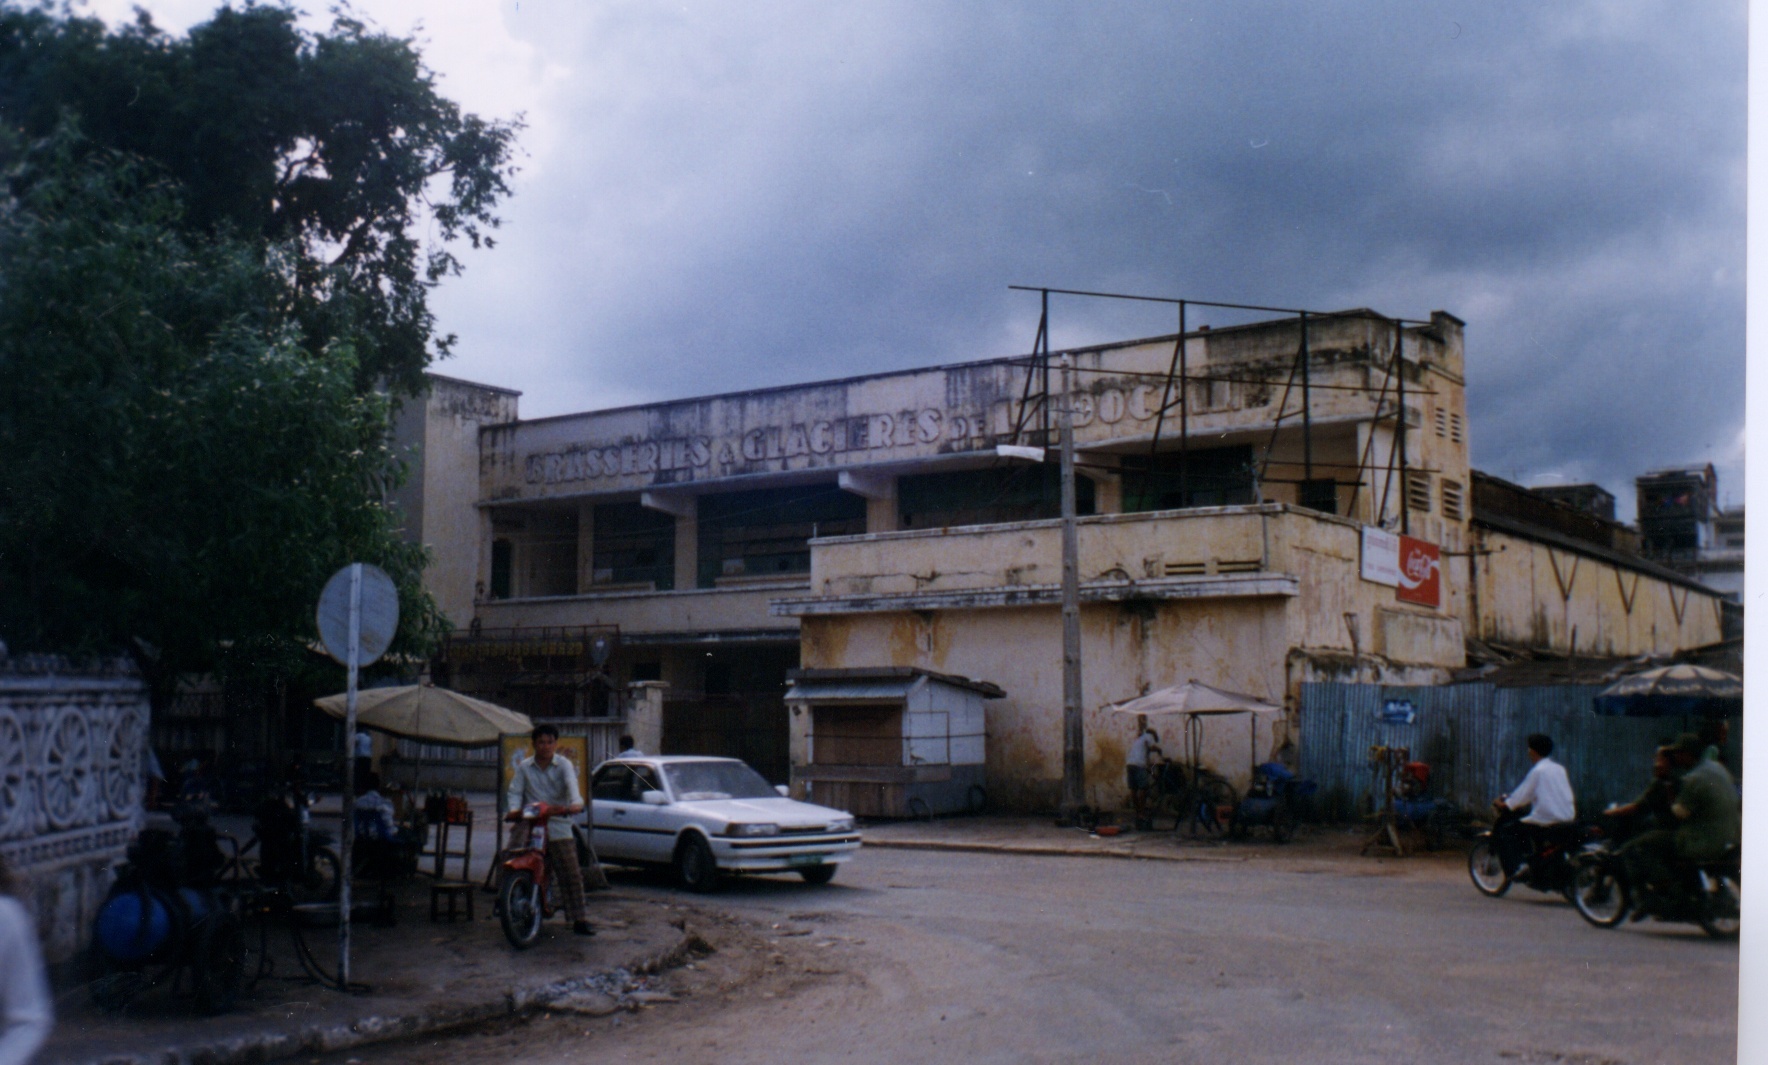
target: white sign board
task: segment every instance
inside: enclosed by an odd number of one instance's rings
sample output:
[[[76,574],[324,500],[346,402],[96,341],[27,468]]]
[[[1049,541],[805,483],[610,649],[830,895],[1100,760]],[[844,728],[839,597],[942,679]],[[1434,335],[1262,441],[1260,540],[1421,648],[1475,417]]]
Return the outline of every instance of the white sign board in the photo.
[[[399,613],[397,589],[392,580],[383,570],[370,564],[361,564],[360,613],[357,664],[365,666],[377,660],[388,648],[397,630]],[[330,579],[321,595],[317,612],[317,623],[323,646],[340,664],[349,665],[351,572],[354,566],[344,566]]]
[[[1400,552],[1400,538],[1397,534],[1372,526],[1365,525],[1362,529],[1361,562],[1361,576],[1364,580],[1395,587],[1401,585]]]

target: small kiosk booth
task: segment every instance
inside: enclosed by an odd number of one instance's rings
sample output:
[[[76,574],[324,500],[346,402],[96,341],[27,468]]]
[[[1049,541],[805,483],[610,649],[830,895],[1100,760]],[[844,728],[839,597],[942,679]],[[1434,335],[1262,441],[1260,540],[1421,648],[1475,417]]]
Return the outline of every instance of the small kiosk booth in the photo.
[[[792,719],[792,794],[864,817],[930,817],[937,814],[980,811],[986,802],[984,700],[1001,698],[1005,692],[995,684],[908,667],[793,669],[785,699]]]

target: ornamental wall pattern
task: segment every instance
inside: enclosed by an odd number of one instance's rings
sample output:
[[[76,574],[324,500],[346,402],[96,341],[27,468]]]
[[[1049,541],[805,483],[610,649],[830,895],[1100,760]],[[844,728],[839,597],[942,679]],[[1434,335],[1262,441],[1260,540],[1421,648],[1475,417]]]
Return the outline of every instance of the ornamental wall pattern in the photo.
[[[58,658],[0,658],[0,854],[26,885],[26,901],[37,917],[46,955],[53,963],[73,956],[84,942],[86,931],[141,820],[149,710],[147,688],[127,662],[108,662],[78,669]]]

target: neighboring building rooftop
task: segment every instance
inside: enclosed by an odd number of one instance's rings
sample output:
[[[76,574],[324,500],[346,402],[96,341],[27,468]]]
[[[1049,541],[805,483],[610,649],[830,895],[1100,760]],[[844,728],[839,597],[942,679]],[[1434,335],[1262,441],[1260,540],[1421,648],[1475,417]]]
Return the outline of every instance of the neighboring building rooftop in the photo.
[[[1475,469],[1472,473],[1474,520],[1494,517],[1552,532],[1595,546],[1634,555],[1639,553],[1639,534],[1631,528],[1559,497],[1560,489],[1529,489]],[[1613,498],[1596,486],[1563,486],[1567,489],[1593,488],[1608,497],[1611,514]]]
[[[1533,494],[1566,505],[1609,522],[1615,522],[1615,497],[1599,485],[1591,483],[1538,486],[1527,489]]]

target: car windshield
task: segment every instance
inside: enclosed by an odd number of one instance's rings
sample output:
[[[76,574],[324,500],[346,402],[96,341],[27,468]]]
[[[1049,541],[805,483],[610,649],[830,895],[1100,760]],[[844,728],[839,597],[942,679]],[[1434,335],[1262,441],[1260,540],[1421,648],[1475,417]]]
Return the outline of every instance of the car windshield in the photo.
[[[677,801],[765,798],[777,797],[777,792],[755,771],[747,765],[737,761],[706,761],[671,764],[663,768]]]

